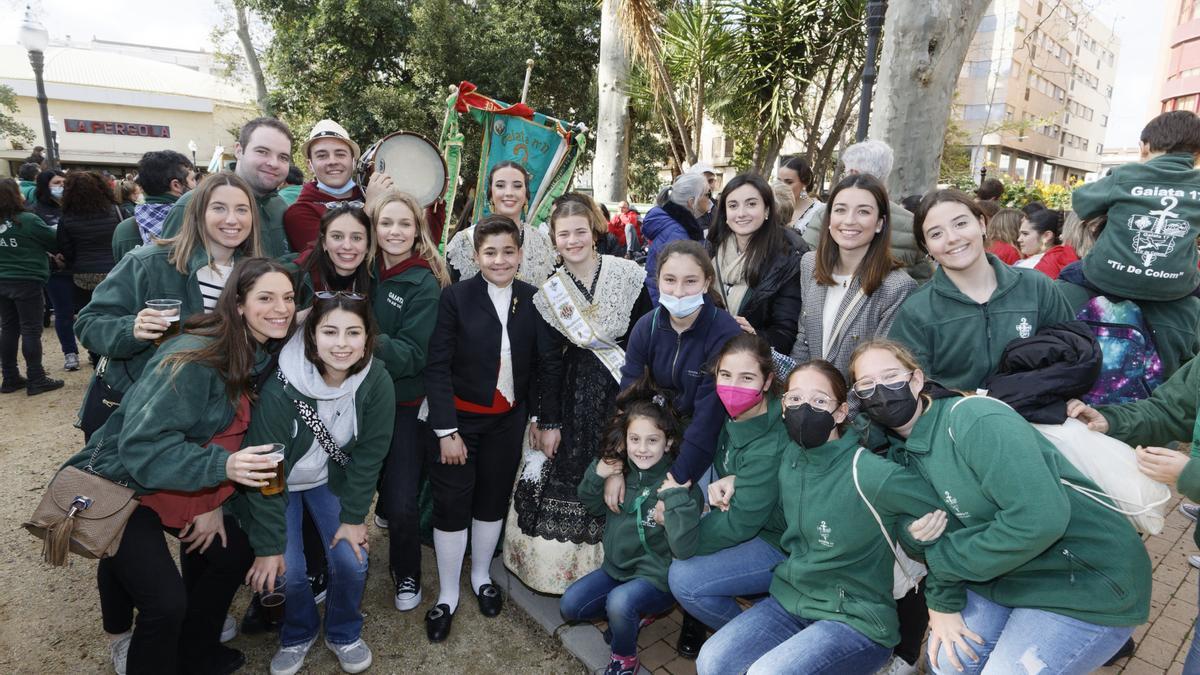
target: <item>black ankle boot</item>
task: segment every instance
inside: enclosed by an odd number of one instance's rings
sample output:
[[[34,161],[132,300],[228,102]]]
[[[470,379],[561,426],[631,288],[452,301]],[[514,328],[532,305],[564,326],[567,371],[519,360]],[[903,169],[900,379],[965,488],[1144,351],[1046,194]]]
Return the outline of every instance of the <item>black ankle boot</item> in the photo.
[[[707,626],[684,611],[683,620],[677,645],[678,656],[691,660],[695,659],[707,637]]]

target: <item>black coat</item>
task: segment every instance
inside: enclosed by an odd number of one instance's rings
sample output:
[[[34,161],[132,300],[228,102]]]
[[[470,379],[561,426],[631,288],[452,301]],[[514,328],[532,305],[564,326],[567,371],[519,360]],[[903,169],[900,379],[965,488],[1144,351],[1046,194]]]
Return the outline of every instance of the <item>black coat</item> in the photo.
[[[66,269],[74,273],[108,273],[115,265],[112,249],[113,232],[121,221],[117,206],[106,211],[87,215],[63,214],[59,221],[57,231],[57,241],[59,250],[65,259]]]
[[[767,340],[776,351],[783,354],[789,354],[795,342],[802,305],[802,285],[799,277],[801,259],[808,250],[808,246],[795,231],[788,229],[786,233],[790,248],[769,259],[757,285],[748,291],[738,315],[745,318],[760,336]]]
[[[429,405],[429,423],[435,429],[458,428],[454,397],[483,407],[492,404],[498,380],[501,339],[501,324],[487,291],[487,285],[482,273],[451,285],[442,291],[436,325],[429,342],[428,358],[424,372],[426,394]],[[514,384],[515,407],[525,402],[538,400],[537,384],[539,379],[557,381],[562,362],[549,347],[545,324],[533,303],[536,287],[514,279],[507,324],[510,341]]]
[[[1081,397],[1090,391],[1101,371],[1102,353],[1099,345],[1086,324],[1078,321],[1070,321],[1042,328],[1031,338],[1012,340],[1002,353],[997,372],[984,382],[989,395],[1007,403],[1031,423],[1062,424],[1066,419],[1066,401]]]

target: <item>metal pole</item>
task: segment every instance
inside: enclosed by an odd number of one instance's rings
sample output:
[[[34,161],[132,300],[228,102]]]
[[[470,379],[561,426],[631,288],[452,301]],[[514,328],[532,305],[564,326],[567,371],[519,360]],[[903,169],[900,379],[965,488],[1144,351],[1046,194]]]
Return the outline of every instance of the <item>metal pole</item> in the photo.
[[[39,105],[42,128],[47,155],[46,160],[48,168],[55,169],[59,168],[57,151],[51,131],[49,119],[48,104],[43,78],[44,54],[39,51],[29,51],[29,57],[35,76],[37,100]]]
[[[877,73],[876,64],[879,38],[884,21],[885,7],[885,0],[868,0],[866,21],[867,35],[867,48],[866,59],[862,77],[862,90],[856,136],[856,143],[866,140],[869,127],[869,119],[873,87],[876,81]]]

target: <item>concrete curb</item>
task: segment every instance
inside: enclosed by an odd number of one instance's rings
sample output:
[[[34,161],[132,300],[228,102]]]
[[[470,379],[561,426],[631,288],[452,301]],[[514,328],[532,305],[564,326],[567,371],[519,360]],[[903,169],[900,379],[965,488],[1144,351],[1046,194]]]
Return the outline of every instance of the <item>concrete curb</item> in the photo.
[[[539,593],[528,587],[504,567],[501,556],[493,559],[490,572],[494,583],[504,589],[509,601],[515,603],[549,634],[554,637],[592,673],[603,673],[609,664],[611,651],[600,630],[593,623],[566,624],[560,615],[558,597]],[[645,667],[641,667],[638,675],[652,675]]]

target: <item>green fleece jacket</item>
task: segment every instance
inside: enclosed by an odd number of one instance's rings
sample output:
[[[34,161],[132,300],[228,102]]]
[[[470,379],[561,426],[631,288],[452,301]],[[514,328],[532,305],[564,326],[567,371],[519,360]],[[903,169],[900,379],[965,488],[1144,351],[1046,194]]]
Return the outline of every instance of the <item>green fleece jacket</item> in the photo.
[[[789,613],[810,620],[832,620],[847,624],[882,646],[891,647],[899,643],[899,626],[892,591],[895,556],[882,535],[878,524],[858,493],[853,478],[853,459],[860,444],[858,434],[851,429],[844,437],[807,451],[789,442],[777,471],[781,507],[787,521],[782,543],[790,557],[775,568],[769,592]],[[908,521],[941,507],[935,495],[919,475],[864,450],[858,461],[859,483],[894,539],[900,515],[908,515]]]
[[[669,592],[668,571],[672,559],[686,559],[694,555],[697,547],[700,515],[703,499],[698,487],[669,489],[658,495],[658,489],[671,466],[672,459],[666,454],[657,464],[646,470],[641,470],[627,460],[624,502],[620,513],[612,513],[604,503],[604,480],[595,472],[599,459],[592,461],[576,490],[586,511],[597,517],[607,516],[603,539],[604,559],[601,568],[612,578],[623,582],[638,578],[644,579],[663,592]],[[664,503],[664,525],[659,525],[654,518],[655,505],[661,499]]]
[[[720,478],[735,475],[735,491],[728,511],[713,510],[701,520],[699,546],[695,555],[707,555],[747,541],[758,536],[782,551],[780,542],[786,523],[778,506],[779,494],[778,470],[781,454],[790,441],[782,419],[782,404],[778,398],[769,397],[765,413],[741,422],[728,420],[722,428],[718,441],[713,466]]]
[[[92,437],[86,447],[68,461],[68,465],[84,468],[96,452],[96,461],[91,465],[98,473],[111,480],[126,483],[139,494],[163,490],[191,492],[218,485],[226,480],[225,468],[229,453],[222,447],[208,444],[212,437],[230,426],[236,411],[235,402],[229,400],[225,382],[215,369],[196,363],[186,363],[173,374],[174,365],[160,365],[167,355],[186,350],[200,349],[213,339],[185,334],[167,342],[150,359],[142,378],[127,391],[121,405]],[[256,352],[255,373],[263,372],[271,360],[265,349]]]
[[[996,274],[997,288],[986,303],[977,303],[959,290],[940,266],[934,274],[932,281],[911,294],[900,307],[887,337],[905,345],[913,351],[928,378],[950,388],[972,391],[980,387],[986,378],[995,373],[1005,347],[1014,339],[1031,337],[1041,328],[1074,319],[1074,313],[1061,293],[1046,275],[1036,270],[1010,267],[989,253],[986,257]]]
[[[36,181],[31,181],[19,180],[19,189],[26,203],[31,204],[35,201]]]
[[[373,355],[383,363],[391,377],[395,390],[395,399],[398,403],[418,401],[424,394],[423,372],[426,360],[429,340],[435,326],[441,289],[429,267],[414,265],[397,274],[385,277],[387,270],[380,270],[377,276],[380,280],[372,291],[372,306],[379,329]]]
[[[133,337],[133,326],[136,314],[145,308],[145,301],[153,299],[178,299],[182,301],[180,321],[186,321],[191,314],[203,312],[203,301],[196,276],[198,270],[208,263],[207,252],[201,248],[194,252],[188,266],[189,274],[181,274],[168,259],[173,247],[154,244],[140,247],[128,253],[95,289],[91,301],[77,315],[75,333],[86,348],[110,359],[103,377],[106,384],[124,393],[139,376],[156,350],[153,342]],[[241,256],[235,252],[235,261]]]
[[[45,284],[49,277],[49,262],[48,253],[57,251],[55,230],[49,227],[37,215],[26,211],[17,214],[11,218],[0,222],[0,281],[32,281]]]
[[[1170,301],[1187,296],[1200,284],[1199,257],[1195,241],[1200,232],[1200,171],[1195,168],[1195,156],[1189,153],[1160,155],[1143,163],[1132,163],[1118,167],[1102,179],[1077,187],[1072,194],[1072,208],[1083,220],[1107,214],[1107,224],[1082,262],[1084,274],[1090,282],[1107,293],[1136,300]]]
[[[124,256],[133,249],[143,245],[142,237],[135,217],[130,217],[121,221],[113,232],[112,247],[114,263],[119,263]],[[174,204],[179,198],[172,194],[164,194],[162,195],[147,195],[144,203],[151,204]]]
[[[1163,446],[1173,441],[1184,442],[1191,439],[1191,457],[1177,483],[1177,489],[1191,500],[1200,502],[1200,438],[1197,410],[1200,405],[1200,360],[1192,358],[1155,390],[1148,399],[1121,404],[1098,406],[1097,410],[1105,417],[1109,425],[1107,434],[1131,445]],[[1200,546],[1200,528],[1192,528],[1195,542]]]
[[[254,195],[259,212],[259,223],[261,240],[264,256],[282,259],[292,253],[287,240],[283,226],[283,215],[289,205],[278,194],[276,190],[264,195]],[[163,224],[162,238],[174,237],[178,234],[182,225],[186,208],[194,192],[189,192],[178,198]]]
[[[936,399],[921,416],[906,440],[893,439],[894,457],[918,471],[941,498],[950,521],[944,534],[923,548],[930,571],[925,594],[929,608],[943,612],[958,612],[965,606],[967,589],[1006,607],[1041,609],[1099,625],[1136,626],[1148,619],[1151,584],[1150,562],[1142,541],[1126,518],[1060,481],[1096,490],[1096,486],[1063,457],[1052,444],[1006,404],[984,397]]]
[[[355,412],[358,428],[357,436],[341,448],[351,459],[344,468],[332,460],[328,464],[328,485],[340,502],[340,522],[357,525],[364,523],[377,487],[379,475],[390,447],[395,411],[394,394],[386,371],[376,360],[355,393]],[[298,392],[291,384],[286,386],[273,374],[264,386],[254,410],[243,445],[248,446],[277,442],[285,444],[285,462],[288,472],[313,446],[314,434],[301,418],[294,401],[305,401],[315,410],[318,402]],[[238,493],[228,504],[239,521],[257,556],[281,555],[285,551],[287,529],[285,516],[288,494],[286,490],[276,495],[264,496],[260,490],[239,486]]]

